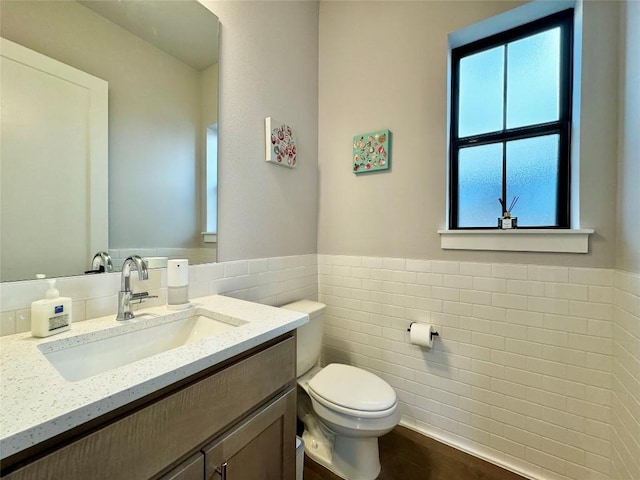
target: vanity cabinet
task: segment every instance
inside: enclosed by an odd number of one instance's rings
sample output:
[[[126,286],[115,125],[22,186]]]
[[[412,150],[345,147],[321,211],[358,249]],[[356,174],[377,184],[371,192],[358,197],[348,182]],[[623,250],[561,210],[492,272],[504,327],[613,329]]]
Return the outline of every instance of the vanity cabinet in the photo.
[[[295,477],[295,452],[293,457],[283,450],[284,445],[295,448],[295,439],[285,433],[289,431],[287,424],[290,420],[288,412],[295,409],[295,390],[290,390],[240,424],[204,448],[205,462],[205,476],[207,480],[277,480]]]
[[[192,480],[203,478],[218,480],[226,470],[228,480],[293,480],[295,476],[295,336],[292,332],[180,382],[136,403],[127,411],[113,413],[101,423],[93,424],[70,438],[67,434],[56,443],[30,449],[28,458],[19,458],[13,465],[3,464],[3,476],[6,480],[61,479],[69,480],[132,479]]]
[[[194,455],[176,467],[166,474],[162,475],[159,480],[202,480],[204,477],[204,453],[199,452]]]

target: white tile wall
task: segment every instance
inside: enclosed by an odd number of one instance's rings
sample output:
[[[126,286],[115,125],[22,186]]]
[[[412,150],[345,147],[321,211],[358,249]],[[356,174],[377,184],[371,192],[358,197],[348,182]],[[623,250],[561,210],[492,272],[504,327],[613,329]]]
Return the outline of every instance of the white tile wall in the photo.
[[[398,392],[405,425],[535,479],[564,480],[640,480],[640,276],[612,270],[328,255],[302,255],[190,266],[190,298],[218,293],[276,306],[301,298],[319,299],[328,305],[323,361],[339,361],[360,366],[383,376]],[[72,296],[75,321],[116,313],[120,274],[60,278],[57,284],[62,296]],[[0,283],[0,336],[27,331],[30,327],[30,303],[42,297],[46,288],[40,281]],[[410,345],[406,329],[411,321],[434,323],[441,335],[432,351]],[[166,269],[156,269],[146,283],[131,282],[137,290],[147,290],[160,297],[141,306],[166,303]]]
[[[634,283],[626,277],[614,280],[613,270],[581,268],[318,255],[319,299],[328,305],[323,362],[347,362],[378,373],[397,390],[401,403],[403,424],[536,479],[639,479],[637,447],[640,436],[638,403],[640,374],[639,323],[628,316],[638,309],[637,299],[621,286]],[[433,323],[441,334],[431,351],[410,344],[406,330],[412,320]],[[612,465],[612,441],[617,450],[626,475],[617,477]],[[635,344],[618,347],[613,336],[628,336],[622,326],[634,333]],[[617,436],[611,434],[612,418],[625,425],[626,431]],[[621,413],[611,414],[619,402],[625,406]],[[625,317],[613,302],[625,304]]]
[[[280,305],[303,298],[317,299],[317,255],[305,255],[249,260],[211,264],[191,265],[189,272],[189,297],[193,298],[213,294],[220,294],[271,305]],[[120,273],[58,278],[56,285],[61,295],[73,298],[73,321],[78,321],[117,313],[117,298],[120,287]],[[35,281],[0,283],[0,336],[30,331],[30,303],[43,297],[47,287],[44,281]],[[137,309],[166,303],[166,269],[151,269],[148,281],[140,282],[135,278],[136,272],[132,274],[132,291],[147,291],[159,297],[140,304]]]
[[[612,420],[614,433],[613,437],[613,454],[614,478],[625,479],[633,479],[640,478],[640,276],[616,270],[614,277],[613,306],[614,330],[613,334],[614,342],[613,369]]]

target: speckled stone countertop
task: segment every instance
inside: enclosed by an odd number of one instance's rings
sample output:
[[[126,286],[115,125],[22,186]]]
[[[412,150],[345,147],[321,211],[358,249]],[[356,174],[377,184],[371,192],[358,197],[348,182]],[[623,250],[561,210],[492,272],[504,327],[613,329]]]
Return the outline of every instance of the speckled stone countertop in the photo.
[[[29,332],[0,338],[0,458],[4,459],[36,444],[91,420],[294,329],[308,321],[308,315],[300,313],[217,295],[190,300],[194,307],[237,320],[242,324],[223,333],[73,382],[65,380],[45,357],[43,351],[49,351],[89,342],[184,318],[193,314],[192,309],[175,312],[163,307],[154,307],[136,312],[137,318],[119,323],[113,315],[72,324],[70,331],[42,339],[34,338]]]

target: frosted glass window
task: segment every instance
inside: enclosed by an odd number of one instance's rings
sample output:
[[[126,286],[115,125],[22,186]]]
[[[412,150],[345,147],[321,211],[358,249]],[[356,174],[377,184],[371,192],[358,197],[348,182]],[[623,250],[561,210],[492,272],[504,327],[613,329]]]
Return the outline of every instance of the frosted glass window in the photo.
[[[518,201],[511,214],[517,216],[519,226],[555,226],[556,222],[558,203],[557,192],[559,169],[559,135],[556,134],[506,142],[506,166],[507,204],[516,196],[520,196]]]
[[[560,27],[559,27],[507,44],[507,87],[506,128],[513,128],[559,120],[560,84]]]
[[[459,153],[458,187],[459,227],[495,227],[501,210],[498,200],[502,195],[502,157],[503,143],[462,148]]]
[[[501,130],[503,125],[504,46],[495,48],[465,57],[460,60],[459,73],[459,110],[458,137],[464,137]]]
[[[570,228],[570,139],[571,126],[573,9],[568,9],[475,41],[451,50],[451,114],[449,156],[449,228],[498,228],[497,218],[502,215],[501,199],[509,206],[514,197],[520,197],[511,214],[518,217],[518,228]]]

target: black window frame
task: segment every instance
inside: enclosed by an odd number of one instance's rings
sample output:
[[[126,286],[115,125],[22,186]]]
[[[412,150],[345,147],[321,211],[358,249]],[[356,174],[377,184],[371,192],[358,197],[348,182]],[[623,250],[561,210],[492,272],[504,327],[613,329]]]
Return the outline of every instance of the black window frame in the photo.
[[[502,198],[506,200],[507,179],[506,144],[509,141],[559,133],[559,165],[557,191],[556,225],[538,225],[518,228],[569,228],[571,219],[570,190],[571,160],[570,156],[572,111],[573,47],[574,9],[571,8],[453,49],[451,51],[451,110],[449,152],[449,228],[469,230],[478,229],[497,229],[497,219],[501,214],[496,215],[496,225],[492,227],[458,227],[458,162],[459,152],[463,147],[503,143],[502,162]],[[555,27],[561,27],[559,117],[558,121],[506,129],[506,82],[503,94],[503,130],[458,138],[459,104],[459,74],[460,60],[465,57],[536,34]],[[496,213],[501,210],[496,198]],[[504,82],[507,77],[507,69],[504,68]]]

